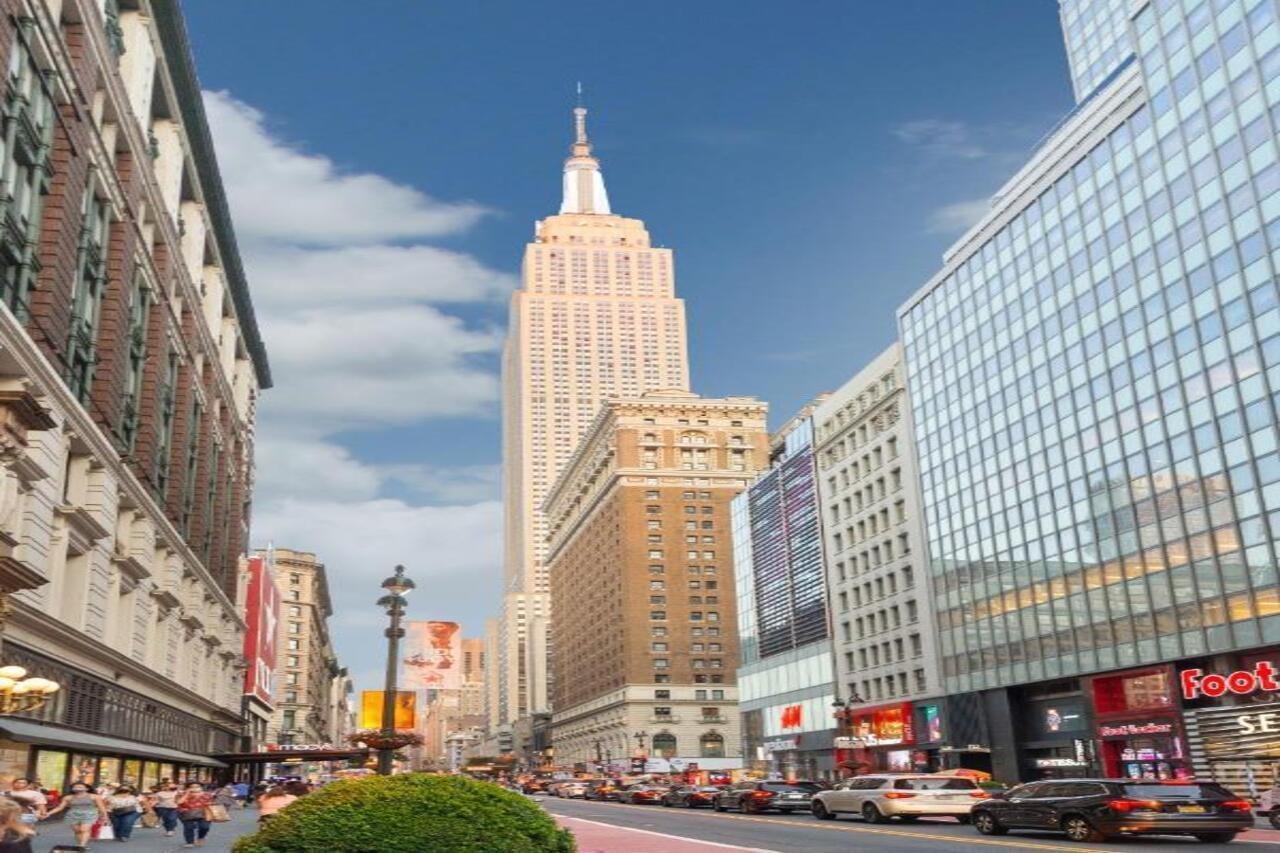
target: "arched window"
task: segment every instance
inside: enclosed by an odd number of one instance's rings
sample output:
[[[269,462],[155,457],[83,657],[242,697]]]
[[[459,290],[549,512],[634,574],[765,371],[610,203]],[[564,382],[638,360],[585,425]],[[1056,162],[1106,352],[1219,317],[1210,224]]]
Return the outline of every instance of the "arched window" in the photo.
[[[669,758],[677,756],[677,739],[674,734],[666,733],[661,733],[653,736],[652,741],[652,756],[656,758]]]
[[[703,734],[700,738],[700,756],[706,758],[721,758],[725,757],[725,753],[724,740],[723,736],[715,732],[710,732]]]

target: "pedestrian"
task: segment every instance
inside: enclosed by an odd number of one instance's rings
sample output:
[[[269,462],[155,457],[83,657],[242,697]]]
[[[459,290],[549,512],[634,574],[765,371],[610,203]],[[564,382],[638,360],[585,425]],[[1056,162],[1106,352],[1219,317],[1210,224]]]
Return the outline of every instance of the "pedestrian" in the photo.
[[[203,786],[197,782],[190,782],[182,795],[177,798],[178,816],[182,823],[185,844],[186,848],[203,846],[211,826],[208,816],[208,808],[214,804],[214,796],[204,790]]]
[[[249,785],[245,781],[240,781],[233,786],[236,800],[239,804],[241,809],[247,808],[250,791]]]
[[[48,798],[25,777],[20,777],[13,779],[5,796],[21,807],[21,821],[28,825],[34,824],[46,815]]]
[[[299,798],[289,793],[282,786],[275,786],[270,788],[258,798],[259,816],[259,822],[264,823],[282,809]]]
[[[105,800],[109,813],[113,833],[117,841],[124,842],[129,840],[133,829],[142,812],[142,802],[137,793],[131,786],[121,785]]]
[[[228,809],[235,805],[236,801],[236,792],[235,787],[229,783],[218,788],[214,794],[214,800],[216,804]]]
[[[67,820],[71,824],[77,845],[87,846],[94,826],[99,823],[108,823],[108,812],[103,798],[91,791],[89,785],[84,782],[76,782],[71,787],[70,793],[62,799],[57,807],[47,813],[46,818],[64,811],[67,813]]]
[[[160,820],[166,836],[172,837],[179,822],[178,815],[177,799],[180,793],[176,784],[168,781],[154,787],[148,797],[150,806]]]
[[[31,840],[36,831],[23,819],[27,813],[16,800],[0,800],[0,853],[33,853]]]
[[[284,790],[288,793],[296,797],[300,797],[305,796],[310,793],[310,787],[306,782],[299,779],[294,779],[285,783]]]

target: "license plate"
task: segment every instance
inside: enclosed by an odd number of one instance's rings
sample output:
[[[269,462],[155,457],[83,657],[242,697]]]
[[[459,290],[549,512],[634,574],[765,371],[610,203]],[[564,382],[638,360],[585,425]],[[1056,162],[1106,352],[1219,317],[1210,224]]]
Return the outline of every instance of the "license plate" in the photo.
[[[788,794],[784,796],[787,799],[796,800],[806,798],[801,794]]]
[[[1179,813],[1192,814],[1201,814],[1206,813],[1205,807],[1201,805],[1179,805],[1177,808]]]

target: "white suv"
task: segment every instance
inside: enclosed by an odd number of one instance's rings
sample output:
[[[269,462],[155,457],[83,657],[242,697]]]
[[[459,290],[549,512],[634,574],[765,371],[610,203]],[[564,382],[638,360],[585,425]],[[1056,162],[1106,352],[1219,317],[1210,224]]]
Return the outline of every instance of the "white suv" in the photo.
[[[870,823],[883,823],[893,816],[904,822],[911,822],[922,816],[951,816],[967,824],[971,807],[988,796],[972,779],[960,777],[902,774],[898,775],[875,775],[856,777],[840,784],[835,789],[821,792],[814,796],[811,806],[813,816],[827,820],[834,819],[839,814],[857,814]]]

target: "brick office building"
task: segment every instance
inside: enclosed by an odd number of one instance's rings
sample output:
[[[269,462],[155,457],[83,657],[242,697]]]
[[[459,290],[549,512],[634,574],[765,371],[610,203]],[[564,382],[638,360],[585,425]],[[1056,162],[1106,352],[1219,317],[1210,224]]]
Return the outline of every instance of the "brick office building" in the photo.
[[[0,592],[12,603],[0,659],[61,683],[62,689],[41,711],[0,720],[0,778],[27,773],[56,788],[75,778],[148,783],[164,776],[208,775],[217,764],[207,756],[234,750],[240,731],[242,619],[235,605],[239,558],[246,546],[252,475],[255,397],[271,381],[235,241],[177,0],[0,0],[0,62],[8,69],[0,109],[0,545]]]
[[[553,739],[557,765],[594,764],[598,758],[619,763],[639,752],[658,762],[650,768],[659,772],[695,763],[705,770],[741,766],[735,671],[739,662],[729,504],[768,462],[767,405],[751,397],[703,398],[685,391],[660,391],[605,403],[544,504],[549,527],[548,560],[553,607],[558,615],[552,627]]]

